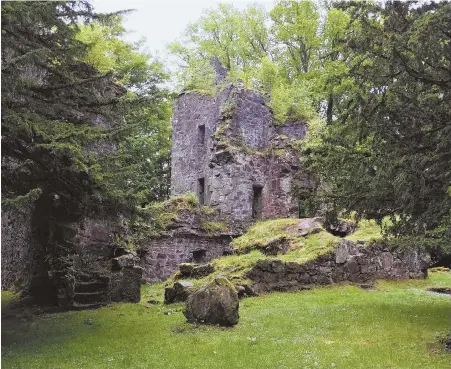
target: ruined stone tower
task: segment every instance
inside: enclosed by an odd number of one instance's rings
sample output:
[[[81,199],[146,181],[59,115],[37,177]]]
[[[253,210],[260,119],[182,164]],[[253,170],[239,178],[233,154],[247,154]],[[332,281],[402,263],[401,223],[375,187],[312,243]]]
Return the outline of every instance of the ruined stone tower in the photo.
[[[295,189],[311,186],[308,176],[302,169],[298,155],[294,148],[297,141],[304,138],[307,126],[302,122],[292,122],[282,125],[274,124],[273,114],[264,97],[257,92],[245,89],[241,83],[227,85],[214,96],[207,96],[192,92],[182,93],[175,102],[173,118],[173,134],[171,191],[172,195],[178,195],[188,192],[196,192],[200,203],[213,207],[233,221],[245,221],[257,218],[297,217],[302,213]],[[216,64],[217,74],[224,72]]]

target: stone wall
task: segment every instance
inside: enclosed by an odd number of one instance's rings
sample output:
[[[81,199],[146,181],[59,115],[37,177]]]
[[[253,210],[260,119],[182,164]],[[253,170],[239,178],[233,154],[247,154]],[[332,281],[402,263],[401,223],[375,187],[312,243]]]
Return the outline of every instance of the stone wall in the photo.
[[[298,199],[293,193],[293,187],[312,187],[309,176],[303,171],[297,153],[290,147],[293,140],[303,139],[306,132],[306,125],[298,122],[292,122],[284,126],[273,126],[273,115],[264,98],[255,91],[250,91],[239,85],[229,85],[214,97],[206,96],[191,92],[182,94],[175,102],[173,120],[173,140],[171,190],[173,196],[190,191],[198,194],[201,186],[199,179],[204,181],[205,203],[219,210],[232,221],[247,221],[253,219],[253,209],[254,187],[261,187],[261,213],[259,217],[266,218],[299,216]],[[205,128],[205,141],[199,138]]]
[[[192,262],[206,262],[230,252],[229,244],[231,240],[230,236],[214,237],[191,235],[182,235],[178,235],[161,237],[149,240],[147,244],[141,247],[140,251],[141,259],[141,265],[143,268],[143,283],[151,283],[163,280],[167,278],[178,269],[179,263]]]
[[[310,285],[323,285],[345,281],[357,283],[367,283],[379,279],[393,279],[426,278],[430,259],[428,255],[415,250],[405,251],[390,250],[384,244],[373,244],[366,247],[347,240],[342,240],[333,254],[320,256],[316,259],[304,264],[293,262],[285,262],[278,260],[266,260],[258,261],[252,269],[248,272],[247,277],[253,281],[253,288],[255,292],[281,291],[298,290]]]
[[[117,218],[84,218],[72,221],[61,219],[39,217],[35,209],[19,210],[8,208],[2,210],[2,289],[23,292],[34,297],[37,303],[48,304],[56,304],[64,308],[78,308],[98,306],[117,301],[139,302],[140,298],[140,288],[142,269],[139,265],[139,258],[116,244],[114,236],[120,231]]]
[[[62,256],[59,252],[53,266],[53,281],[57,288],[57,301],[60,306],[68,308],[74,307],[78,308],[91,307],[119,301],[140,302],[140,286],[142,274],[142,269],[139,265],[139,259],[136,254],[117,245],[114,237],[121,231],[117,217],[104,217],[94,218],[86,217],[79,222],[60,224],[58,227],[60,236],[58,240],[53,240],[66,250]]]
[[[2,209],[1,220],[2,225],[1,234],[1,255],[2,259],[1,272],[1,284],[2,290],[20,291],[30,284],[33,276],[33,271],[37,263],[39,256],[39,245],[37,241],[31,225],[32,209],[25,209],[21,210],[13,208],[4,208]]]

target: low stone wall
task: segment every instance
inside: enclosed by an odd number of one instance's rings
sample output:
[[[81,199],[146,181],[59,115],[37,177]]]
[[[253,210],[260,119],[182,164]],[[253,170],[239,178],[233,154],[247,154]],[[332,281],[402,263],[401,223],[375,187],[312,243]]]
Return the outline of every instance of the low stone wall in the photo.
[[[406,251],[391,250],[384,244],[373,244],[365,247],[348,240],[343,239],[332,254],[320,256],[316,259],[304,264],[293,262],[285,262],[278,260],[259,260],[252,269],[247,273],[247,277],[253,281],[253,288],[255,292],[283,291],[298,290],[309,285],[324,285],[344,281],[348,281],[356,283],[367,283],[377,279],[393,279],[426,278],[430,259],[429,255],[414,250]]]
[[[230,252],[229,244],[232,239],[228,236],[212,237],[193,235],[176,235],[172,236],[168,236],[152,239],[140,249],[141,259],[141,265],[144,269],[143,274],[143,283],[151,283],[163,280],[167,278],[178,269],[179,263],[192,262],[207,262]]]

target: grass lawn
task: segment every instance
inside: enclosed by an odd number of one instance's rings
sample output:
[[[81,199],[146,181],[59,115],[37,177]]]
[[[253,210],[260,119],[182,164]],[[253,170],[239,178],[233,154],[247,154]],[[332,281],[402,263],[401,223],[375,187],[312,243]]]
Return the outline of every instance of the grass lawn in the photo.
[[[47,314],[32,318],[4,319],[2,323],[2,368],[40,368],[45,369],[82,368],[86,369],[107,368],[207,368],[247,368],[299,368],[426,369],[451,369],[451,354],[442,350],[439,339],[451,330],[451,296],[427,292],[425,287],[451,287],[451,272],[432,272],[429,279],[401,282],[378,282],[376,291],[367,291],[354,286],[340,285],[293,293],[273,293],[258,297],[245,299],[240,302],[240,323],[231,329],[208,326],[194,326],[186,323],[181,311],[182,305],[147,305],[146,301],[152,294],[152,287],[144,287],[142,304],[116,304],[98,310]]]

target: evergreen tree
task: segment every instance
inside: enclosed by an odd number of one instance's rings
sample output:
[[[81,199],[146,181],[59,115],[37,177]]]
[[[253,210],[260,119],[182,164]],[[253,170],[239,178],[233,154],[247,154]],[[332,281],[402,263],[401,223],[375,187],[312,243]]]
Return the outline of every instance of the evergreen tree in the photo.
[[[68,212],[82,209],[87,204],[105,207],[109,203],[140,203],[167,196],[169,164],[169,122],[170,110],[167,92],[156,86],[166,78],[160,63],[149,63],[149,56],[140,54],[136,45],[130,46],[118,38],[122,32],[118,15],[108,17],[94,14],[88,1],[71,2],[2,2],[2,194],[5,203],[35,199],[42,192],[43,201],[57,199],[61,208]],[[109,60],[98,50],[112,50]],[[88,36],[100,31],[100,37],[94,40]]]
[[[353,81],[353,88],[342,94],[335,111],[336,119],[324,132],[322,143],[313,150],[310,157],[310,169],[316,176],[318,181],[326,184],[319,193],[320,201],[332,204],[336,212],[345,209],[356,212],[360,216],[379,219],[390,215],[393,223],[391,233],[400,236],[428,236],[440,238],[449,245],[450,236],[451,182],[451,4],[447,2],[424,4],[420,6],[410,3],[393,2],[382,5],[367,3],[344,3],[339,6],[350,16],[355,31],[347,33],[342,45],[342,54],[348,69],[342,76]]]

